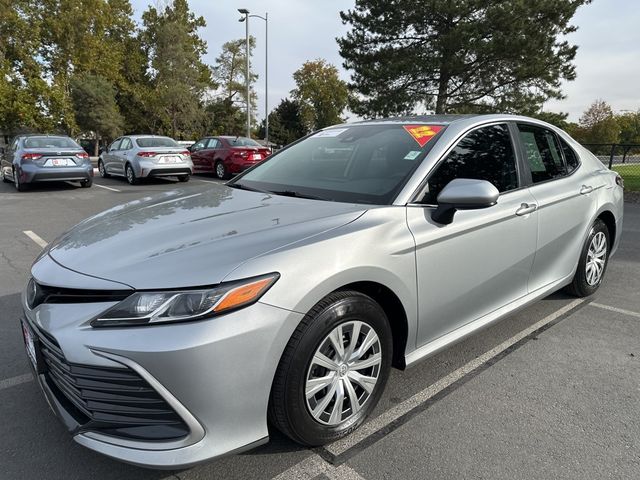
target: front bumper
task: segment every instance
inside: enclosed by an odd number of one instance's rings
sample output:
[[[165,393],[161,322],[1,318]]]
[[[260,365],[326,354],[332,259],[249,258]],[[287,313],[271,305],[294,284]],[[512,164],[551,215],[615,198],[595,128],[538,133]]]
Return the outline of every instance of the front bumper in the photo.
[[[20,179],[22,183],[31,183],[51,181],[84,181],[93,178],[93,166],[88,162],[79,166],[71,167],[45,167],[39,166],[33,163],[25,163],[20,166],[19,171]]]
[[[63,397],[53,389],[45,373],[37,376],[51,406],[71,431],[78,443],[106,455],[127,462],[152,468],[182,468],[216,457],[246,449],[268,441],[267,410],[272,380],[284,347],[303,315],[261,303],[212,319],[188,323],[139,327],[94,329],[87,323],[96,315],[111,307],[114,302],[63,304],[43,304],[30,311],[23,296],[23,304],[27,321],[33,329],[54,338],[68,363],[103,368],[126,367],[138,373],[164,399],[189,427],[189,434],[183,438],[157,441],[142,441],[79,428]]]

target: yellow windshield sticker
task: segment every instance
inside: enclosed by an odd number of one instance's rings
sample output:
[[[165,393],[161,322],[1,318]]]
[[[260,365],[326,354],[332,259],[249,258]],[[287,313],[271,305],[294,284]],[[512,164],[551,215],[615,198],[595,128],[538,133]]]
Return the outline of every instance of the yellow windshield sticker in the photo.
[[[434,137],[438,132],[442,130],[443,126],[423,125],[406,125],[402,127],[415,139],[418,144],[422,147]]]

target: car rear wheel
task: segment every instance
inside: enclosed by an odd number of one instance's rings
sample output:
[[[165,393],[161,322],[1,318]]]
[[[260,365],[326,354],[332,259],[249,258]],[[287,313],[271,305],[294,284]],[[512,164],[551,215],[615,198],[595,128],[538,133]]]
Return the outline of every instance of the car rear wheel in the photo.
[[[602,281],[607,267],[610,248],[610,240],[608,228],[602,220],[597,219],[592,226],[584,246],[582,250],[577,270],[571,284],[567,287],[567,291],[572,294],[579,297],[584,297],[594,294],[599,287]]]
[[[181,175],[183,176],[178,176],[178,180],[181,182],[188,182],[190,178],[190,175]]]
[[[102,178],[109,178],[110,176],[106,170],[104,165],[102,161],[100,160],[98,163],[98,167],[99,173]]]
[[[26,190],[26,185],[21,182],[20,179],[19,175],[15,169],[15,167],[12,172],[14,181],[14,185],[16,189],[18,192],[22,192]]]
[[[215,165],[215,173],[217,178],[222,180],[230,178],[229,177],[229,176],[225,166],[223,162],[222,161],[218,161]]]
[[[359,427],[375,407],[384,389],[389,373],[392,355],[392,342],[390,326],[383,310],[373,299],[358,292],[345,291],[332,293],[316,305],[304,318],[292,336],[281,358],[273,384],[269,408],[269,418],[276,427],[296,442],[310,446],[322,445],[344,437]]]
[[[125,172],[127,180],[130,185],[135,185],[139,182],[132,167],[129,163],[128,165],[127,163]]]

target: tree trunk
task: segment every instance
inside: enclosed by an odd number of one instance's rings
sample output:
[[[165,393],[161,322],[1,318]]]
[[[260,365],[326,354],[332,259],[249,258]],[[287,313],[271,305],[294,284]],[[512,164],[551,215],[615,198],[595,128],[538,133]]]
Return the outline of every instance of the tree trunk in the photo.
[[[98,156],[99,154],[99,150],[100,136],[98,135],[96,135],[96,139],[94,147],[94,152],[93,156]]]
[[[438,93],[436,101],[435,114],[442,114],[446,113],[447,98],[448,82],[449,79],[441,74],[439,81]]]

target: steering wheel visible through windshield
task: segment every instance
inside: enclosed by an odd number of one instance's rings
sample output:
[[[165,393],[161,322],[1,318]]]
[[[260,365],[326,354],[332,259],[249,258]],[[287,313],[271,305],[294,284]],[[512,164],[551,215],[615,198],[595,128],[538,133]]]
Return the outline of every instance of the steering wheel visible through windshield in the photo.
[[[425,156],[435,137],[443,130],[444,126],[430,125],[372,124],[336,127],[318,132],[276,154],[230,183],[232,187],[272,192],[278,194],[352,203],[390,204]]]

